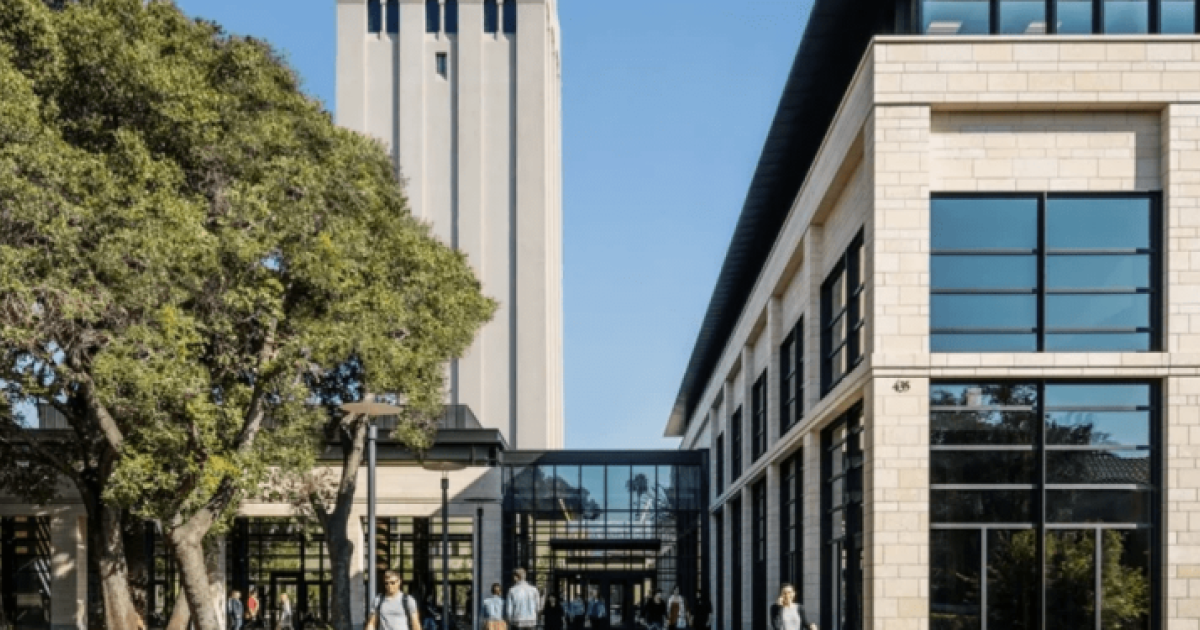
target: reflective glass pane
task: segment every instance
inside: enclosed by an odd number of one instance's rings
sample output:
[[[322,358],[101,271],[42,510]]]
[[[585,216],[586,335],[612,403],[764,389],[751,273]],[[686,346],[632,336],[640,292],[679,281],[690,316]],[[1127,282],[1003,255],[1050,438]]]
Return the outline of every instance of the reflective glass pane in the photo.
[[[924,33],[932,35],[951,35],[986,34],[990,32],[989,23],[989,0],[922,0],[922,11]]]
[[[931,494],[931,509],[933,522],[944,523],[1029,523],[1033,517],[1032,505],[1036,494],[1031,490],[933,490]]]
[[[1111,530],[1102,532],[1101,539],[1102,572],[1101,577],[1101,629],[1106,630],[1149,630],[1151,606],[1151,536],[1148,530]]]
[[[1046,414],[1046,443],[1053,445],[1123,445],[1140,446],[1149,445],[1150,412],[1116,412],[1054,411]]]
[[[629,466],[612,465],[608,467],[607,492],[607,510],[627,510],[632,509],[631,491],[632,487],[631,481],[631,470]]]
[[[1151,495],[1150,491],[1124,490],[1046,490],[1047,514],[1046,523],[1125,523],[1148,524],[1150,520]]]
[[[1023,249],[1034,250],[1037,246],[1038,200],[1031,198],[1004,199],[1000,198],[933,198],[931,202],[931,237],[933,250],[956,249]]]
[[[1047,452],[1047,482],[1055,484],[1150,484],[1150,451],[1056,451],[1052,450]]]
[[[1057,384],[1052,383],[1045,386],[1045,404],[1049,407],[1145,407],[1151,404],[1152,388],[1150,384],[1140,383]]]
[[[537,466],[535,472],[535,501],[536,509],[540,511],[555,511],[557,508],[555,466]]]
[[[1047,33],[1046,24],[1046,5],[1045,0],[1000,0],[1000,33],[1005,34],[1043,34]]]
[[[1090,34],[1094,32],[1094,18],[1092,0],[1057,0],[1057,28],[1059,34]]]
[[[1040,610],[1038,599],[1040,588],[1039,562],[1037,534],[1034,530],[989,530],[987,534],[987,586],[989,599],[987,613],[989,628],[1036,628]]]
[[[1046,628],[1095,628],[1095,565],[1096,539],[1094,530],[1056,530],[1046,532]]]
[[[603,510],[605,506],[605,466],[582,466],[581,472],[582,491],[585,511],[598,510]]]
[[[1046,245],[1048,249],[1109,248],[1146,248],[1150,246],[1150,201],[1145,198],[1050,198],[1047,202],[1046,231]]]
[[[1037,258],[1033,256],[959,256],[933,255],[931,259],[931,286],[936,289],[987,289],[992,288],[1015,289],[1035,289],[1037,285]]]
[[[1007,451],[991,452],[969,451],[933,451],[931,455],[931,484],[1026,484],[1035,482],[1035,459],[1033,451]]]
[[[1033,333],[1025,334],[958,334],[936,333],[931,335],[931,352],[1033,352],[1037,350],[1037,339]]]
[[[1038,398],[1037,385],[1032,383],[1012,382],[974,384],[970,383],[934,383],[931,387],[930,404],[937,406],[966,406],[970,407],[1021,406],[1030,407],[1036,403]]]
[[[1021,411],[1004,412],[998,411],[968,411],[956,412],[941,411],[931,414],[931,445],[1027,445],[1033,443],[1036,429],[1037,417],[1033,412]]]
[[[1150,294],[1094,295],[1047,295],[1046,300],[1046,323],[1049,333],[1054,329],[1124,329],[1150,326]]]
[[[931,535],[930,558],[930,630],[972,630],[981,628],[980,591],[978,587],[981,577],[981,530],[932,530]]]
[[[1143,34],[1149,32],[1149,0],[1104,0],[1104,32],[1110,34]]]
[[[1089,256],[1085,255],[1065,256],[1052,256],[1046,257],[1046,286],[1050,289],[1105,288],[1146,288],[1151,286],[1150,255],[1135,255],[1127,256],[1113,255]]]
[[[1196,32],[1196,7],[1195,0],[1163,0],[1161,11],[1161,32],[1165,34],[1191,34]]]
[[[1119,351],[1139,352],[1152,350],[1151,335],[1147,333],[1108,333],[1106,334],[1050,334],[1046,336],[1045,345],[1045,350],[1049,352],[1076,351],[1112,352]]]
[[[1037,323],[1037,298],[1033,295],[931,295],[931,327],[938,328],[997,329],[1033,330]]]
[[[673,509],[677,504],[676,483],[672,466],[659,466],[656,496],[656,507],[659,509]]]
[[[632,470],[632,496],[634,511],[640,513],[647,509],[652,509],[653,503],[653,494],[657,481],[656,468],[652,466],[635,466]]]

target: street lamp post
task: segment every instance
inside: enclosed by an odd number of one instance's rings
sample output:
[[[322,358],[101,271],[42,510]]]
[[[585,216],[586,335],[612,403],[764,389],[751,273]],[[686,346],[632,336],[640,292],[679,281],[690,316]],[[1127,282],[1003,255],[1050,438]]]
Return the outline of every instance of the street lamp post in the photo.
[[[369,424],[367,436],[368,462],[368,557],[370,564],[368,568],[368,602],[378,594],[377,539],[376,488],[376,453],[377,431],[373,418],[380,416],[397,415],[402,410],[398,406],[376,401],[374,396],[367,392],[361,402],[343,404],[340,408],[347,413],[367,416]]]
[[[449,551],[448,528],[448,504],[449,472],[461,470],[466,467],[461,463],[449,461],[426,461],[421,464],[428,470],[441,472],[442,510],[442,586],[443,593],[442,602],[442,630],[449,630],[449,620],[451,608],[451,597],[449,581]]]

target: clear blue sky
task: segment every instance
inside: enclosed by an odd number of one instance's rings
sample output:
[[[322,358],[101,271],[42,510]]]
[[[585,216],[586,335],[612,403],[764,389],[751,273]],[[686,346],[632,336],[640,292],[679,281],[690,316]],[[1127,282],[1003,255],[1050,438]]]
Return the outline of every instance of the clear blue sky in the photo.
[[[559,0],[563,48],[565,404],[568,448],[674,448],[678,442],[661,437],[801,34],[812,0]],[[186,13],[218,22],[231,32],[263,38],[282,51],[303,78],[305,89],[334,109],[335,0],[176,0]]]

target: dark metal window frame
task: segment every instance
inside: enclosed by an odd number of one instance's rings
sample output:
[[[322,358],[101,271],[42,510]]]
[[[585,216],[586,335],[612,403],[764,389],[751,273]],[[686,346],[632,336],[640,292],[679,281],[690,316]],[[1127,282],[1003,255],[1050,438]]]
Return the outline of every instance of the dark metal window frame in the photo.
[[[1161,352],[1163,323],[1162,302],[1162,280],[1163,258],[1162,235],[1162,192],[1110,192],[974,193],[933,193],[931,200],[946,199],[973,200],[996,199],[1015,199],[1038,200],[1037,219],[1038,229],[1036,250],[1007,250],[993,249],[945,250],[931,249],[931,259],[938,256],[968,256],[1033,255],[1037,257],[1037,285],[1032,292],[1037,298],[1037,323],[1035,329],[993,328],[930,328],[930,334],[1036,334],[1036,352],[1046,352],[1045,342],[1047,334],[1121,334],[1144,333],[1150,336],[1149,350],[1136,352]],[[1138,199],[1150,202],[1150,247],[1146,249],[1049,250],[1046,245],[1047,201],[1055,199]],[[1150,288],[1146,291],[1136,288],[1118,291],[1107,289],[1048,289],[1046,285],[1046,261],[1049,256],[1148,255],[1150,259]],[[1149,293],[1150,299],[1149,328],[1124,328],[1048,329],[1045,320],[1047,295],[1132,295]],[[1014,289],[944,289],[934,287],[931,280],[930,295],[1027,295],[1032,291]],[[980,350],[965,350],[962,352],[987,352]],[[1091,352],[1112,352],[1099,350],[1087,350]]]
[[[715,446],[716,457],[715,474],[715,491],[716,495],[720,495],[724,491],[725,485],[725,439],[724,432],[717,435]]]
[[[1164,512],[1163,483],[1163,389],[1159,381],[1148,379],[950,379],[931,381],[931,386],[944,385],[1017,383],[1037,386],[1037,403],[1032,406],[999,406],[1006,411],[1021,409],[1033,410],[1033,418],[1044,419],[1046,411],[1085,409],[1091,411],[1133,410],[1133,408],[1091,407],[1050,407],[1045,404],[1046,385],[1096,384],[1109,383],[1150,385],[1150,406],[1136,410],[1150,412],[1150,488],[1138,487],[1150,492],[1151,565],[1150,570],[1151,605],[1150,628],[1156,630],[1162,628],[1162,562],[1163,542],[1162,521]],[[1067,489],[1072,490],[1096,490],[1131,489],[1131,486],[1115,484],[1051,484],[1046,481],[1046,456],[1047,452],[1068,450],[1099,451],[1117,449],[1131,450],[1133,445],[1093,445],[1078,447],[1045,444],[1045,422],[1038,421],[1033,446],[969,445],[930,445],[931,454],[940,451],[966,451],[1033,450],[1036,454],[1035,484],[1019,484],[1020,489],[1037,490],[1037,500],[1033,508],[1033,523],[930,523],[930,535],[939,530],[999,530],[1036,529],[1040,571],[1043,576],[1047,562],[1045,533],[1053,530],[1096,531],[1145,528],[1141,523],[1046,523],[1047,491]],[[930,505],[934,503],[934,491],[956,489],[989,490],[1014,488],[1013,484],[938,484],[930,483]],[[1039,609],[1036,619],[1041,629],[1046,630],[1046,589],[1044,583],[1038,594]],[[987,623],[987,598],[984,590],[980,603],[982,630],[989,630]],[[994,409],[999,407],[990,405],[977,408],[957,406],[942,407],[930,405],[930,413],[954,409]],[[986,534],[981,542],[981,570],[988,565]],[[1101,628],[1100,609],[1101,589],[1096,589],[1096,630]]]
[[[742,520],[742,497],[740,493],[728,503],[730,516],[730,570],[729,575],[731,600],[729,628],[742,628],[743,599],[742,592],[742,573],[743,569],[742,562],[743,555],[742,542],[743,525]]]
[[[751,581],[752,595],[751,600],[754,604],[752,610],[752,628],[767,628],[766,608],[762,603],[769,601],[767,594],[767,521],[768,505],[767,479],[763,477],[750,486],[752,521],[751,557],[752,561]]]
[[[716,530],[714,535],[716,563],[715,580],[715,599],[714,606],[715,612],[714,628],[725,628],[724,624],[725,568],[725,543],[724,539],[725,527],[725,512],[723,508],[718,508],[713,515]]]
[[[459,27],[459,4],[458,0],[445,0],[443,17],[444,31],[447,34],[457,34]]]
[[[862,362],[863,353],[858,333],[864,329],[866,319],[862,312],[862,297],[866,285],[864,264],[860,265],[858,255],[864,247],[864,233],[862,229],[853,238],[823,282],[821,290],[822,338],[822,394],[827,394]],[[835,313],[832,308],[832,289],[843,275],[846,296],[840,310]],[[848,353],[845,371],[834,380],[832,373],[832,360],[844,350]],[[834,340],[832,334],[834,327],[844,319],[848,321],[843,339]]]
[[[1162,7],[1164,0],[1148,0],[1148,20],[1149,34],[1161,34],[1163,14]],[[1104,7],[1106,0],[1091,0],[1093,17],[1093,34],[1104,34]],[[989,0],[989,34],[1000,34],[1000,7],[1005,0]],[[1057,34],[1057,0],[1045,0],[1047,34]],[[913,11],[915,18],[913,32],[919,34],[924,34],[924,19],[923,10],[924,0],[913,0]],[[1194,32],[1200,33],[1200,0],[1195,1],[1195,15]]]
[[[780,583],[791,583],[795,589],[798,602],[803,600],[803,452],[799,450],[783,461],[780,467],[780,511],[779,550],[781,555],[780,572]]]
[[[740,405],[732,414],[729,421],[730,471],[729,480],[731,484],[737,481],[742,472],[742,435],[743,431],[742,422],[742,409]]]
[[[767,452],[767,399],[768,393],[767,370],[764,370],[752,385],[751,396],[751,429],[752,463],[757,461]]]
[[[388,34],[399,35],[400,23],[400,7],[399,0],[386,0],[386,30]]]
[[[780,345],[780,388],[779,392],[780,402],[780,436],[785,435],[804,415],[804,320],[802,316]]]
[[[862,570],[853,552],[864,553],[862,482],[864,469],[863,432],[865,419],[863,401],[858,401],[822,432],[821,515],[821,579],[824,586],[822,594],[822,627],[830,628],[837,627],[847,630],[860,630],[864,627],[863,611],[864,584]],[[833,473],[833,457],[843,446],[847,447],[846,464],[837,474]],[[838,548],[848,557],[843,575],[834,574],[833,565],[838,556]],[[833,515],[840,511],[844,514],[845,532],[833,531]],[[833,491],[834,482],[842,481],[843,497],[835,497]],[[847,617],[835,620],[834,610],[842,611]],[[838,437],[837,432],[844,428],[848,431],[844,437]]]

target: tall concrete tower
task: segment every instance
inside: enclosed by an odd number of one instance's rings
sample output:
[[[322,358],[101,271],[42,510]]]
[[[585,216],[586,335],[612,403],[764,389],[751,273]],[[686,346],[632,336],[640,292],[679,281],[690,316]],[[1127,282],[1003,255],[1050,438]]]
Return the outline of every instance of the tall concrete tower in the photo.
[[[393,154],[415,214],[431,222],[438,237],[467,254],[488,295],[501,302],[495,318],[481,332],[467,355],[450,365],[450,403],[468,404],[485,426],[501,429],[514,448],[553,449],[563,445],[562,359],[561,90],[559,27],[555,0],[338,0],[337,123],[380,139]]]

